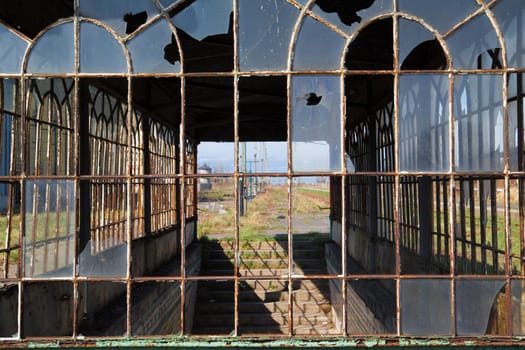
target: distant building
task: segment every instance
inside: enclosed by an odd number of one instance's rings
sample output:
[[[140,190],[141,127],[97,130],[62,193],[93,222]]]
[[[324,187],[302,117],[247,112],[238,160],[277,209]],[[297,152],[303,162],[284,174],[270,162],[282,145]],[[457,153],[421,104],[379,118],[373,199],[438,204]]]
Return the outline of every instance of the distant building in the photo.
[[[199,178],[198,183],[198,190],[200,191],[211,190],[212,186],[212,185],[211,181],[209,177],[205,177],[203,178]],[[204,164],[197,169],[197,173],[199,174],[208,175],[212,173],[212,168],[210,167],[206,164]]]

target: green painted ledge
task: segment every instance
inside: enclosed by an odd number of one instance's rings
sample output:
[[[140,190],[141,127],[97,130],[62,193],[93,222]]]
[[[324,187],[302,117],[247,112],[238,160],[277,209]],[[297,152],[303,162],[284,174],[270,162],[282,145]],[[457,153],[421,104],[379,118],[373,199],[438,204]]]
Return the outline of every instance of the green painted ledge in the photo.
[[[28,348],[51,349],[73,348],[78,349],[104,349],[108,348],[119,349],[180,349],[253,349],[257,348],[272,349],[300,349],[323,348],[348,349],[379,347],[383,349],[398,349],[402,348],[417,349],[434,349],[438,348],[453,349],[470,349],[474,347],[478,349],[509,349],[518,346],[525,346],[525,337],[510,337],[449,338],[445,337],[427,338],[393,337],[371,338],[344,338],[340,337],[328,338],[316,338],[312,337],[304,338],[292,337],[275,338],[213,337],[180,337],[134,338],[70,340],[66,339],[54,340],[49,339],[15,340],[0,341],[0,349],[13,349]]]

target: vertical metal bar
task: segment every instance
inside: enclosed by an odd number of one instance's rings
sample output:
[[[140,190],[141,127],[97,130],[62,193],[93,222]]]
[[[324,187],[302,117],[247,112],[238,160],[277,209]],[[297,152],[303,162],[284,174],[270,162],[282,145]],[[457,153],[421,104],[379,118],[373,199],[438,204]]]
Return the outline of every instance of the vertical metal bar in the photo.
[[[0,263],[3,256],[3,270],[0,271],[4,271],[0,274],[0,278],[7,278],[9,269],[8,265],[9,258],[11,251],[9,250],[10,245],[10,226],[9,217],[10,216],[6,215],[6,219],[7,221],[6,226],[4,248],[8,250],[5,252],[0,253]],[[3,142],[3,137],[5,125],[4,114],[4,80],[0,80],[0,144],[4,143]],[[9,200],[7,207],[8,213],[11,209],[10,195]],[[0,155],[4,155],[7,150],[0,149]],[[13,157],[11,153],[10,160],[10,164]],[[8,175],[12,175],[9,169],[8,171]],[[14,145],[14,142],[10,143]],[[10,184],[8,188],[11,188]]]
[[[68,233],[66,229],[64,237],[60,237],[60,207],[61,187],[57,184],[57,192],[55,206],[55,238],[56,240],[54,252],[55,260],[55,269],[59,267],[59,256],[62,251],[65,259],[68,255]],[[58,128],[55,129],[55,141],[56,145],[55,158],[56,165],[55,169],[55,173],[62,175],[68,175],[67,170],[63,171],[62,168],[62,155],[64,151],[62,147],[62,133],[65,132],[69,133],[69,129],[70,125],[64,121],[64,117],[71,118],[70,113],[65,113],[66,116],[62,115],[62,106],[59,106],[57,113],[57,120]],[[60,246],[61,242],[65,242],[65,246],[61,249]],[[69,94],[65,86],[63,86],[66,94]],[[66,258],[64,266],[69,262]],[[63,84],[65,80],[61,79],[60,82]],[[67,127],[68,129],[63,129]]]
[[[133,173],[132,148],[133,144],[132,131],[133,120],[132,109],[132,88],[131,75],[128,70],[127,81],[127,113],[126,117],[127,131],[127,150],[126,189],[126,216],[125,227],[127,246],[127,260],[126,258],[127,269],[126,282],[127,280],[126,311],[126,316],[127,320],[126,324],[127,332],[126,331],[127,336],[132,336],[132,298],[132,248],[133,244],[132,227],[133,214],[132,210],[133,204]],[[120,221],[121,214],[119,210],[118,216]]]
[[[31,270],[31,276],[35,275],[35,265],[36,245],[38,237],[37,236],[37,229],[39,221],[38,218],[38,187],[36,182],[33,183],[32,202],[32,225],[31,238],[32,242],[31,251],[30,264]],[[38,113],[33,122],[35,126],[35,140],[34,169],[34,175],[41,175],[40,170],[40,166],[39,160],[41,141],[41,126],[39,121],[41,117],[42,109],[42,102],[43,101],[39,100],[39,107],[37,113]],[[36,85],[32,85],[32,87]]]
[[[26,105],[26,83],[24,75],[23,73],[20,82],[20,130],[20,146],[19,148],[21,160],[20,198],[19,244],[21,248],[21,254],[19,254],[18,263],[18,269],[19,279],[25,276],[26,261],[25,230],[25,194],[26,156],[26,146],[27,142],[26,138],[27,126],[27,115],[25,107]],[[23,337],[23,331],[22,326],[24,317],[23,316],[24,305],[23,304],[24,284],[21,279],[19,283],[18,308],[18,313],[17,317],[18,327],[18,337],[19,339]]]
[[[73,338],[77,337],[78,331],[77,326],[79,317],[78,312],[80,302],[78,288],[78,271],[79,271],[77,258],[80,254],[80,249],[82,242],[83,226],[87,221],[88,229],[87,233],[89,236],[89,225],[90,209],[82,210],[83,195],[87,196],[89,202],[89,185],[86,191],[82,191],[80,181],[77,179],[80,172],[81,163],[85,163],[89,168],[89,162],[80,162],[80,107],[82,103],[87,104],[88,100],[80,101],[80,85],[79,78],[75,76],[73,90],[73,118],[74,122],[73,127],[74,147],[68,147],[68,151],[74,153],[73,173],[76,177],[74,184],[74,198],[75,214],[73,217],[74,226],[73,239],[73,289],[74,293],[73,304]],[[66,207],[66,230],[69,230],[71,225],[70,220],[70,204],[71,195],[68,189],[66,198],[68,204]],[[67,244],[66,261],[69,261],[69,248],[70,242],[68,237]],[[75,12],[78,4],[78,0],[75,0]],[[89,128],[86,128],[85,133],[89,133]]]
[[[447,188],[444,188],[444,203],[447,207],[447,214],[444,219],[448,219],[448,226],[446,223],[445,228],[451,234],[446,236],[445,245],[449,241],[448,246],[448,250],[450,265],[450,272],[451,283],[450,287],[451,299],[450,307],[451,313],[451,334],[456,335],[456,309],[455,311],[456,300],[455,285],[456,281],[455,277],[456,273],[456,214],[455,210],[456,198],[456,183],[454,175],[456,169],[455,146],[455,122],[454,107],[455,95],[454,93],[455,85],[454,73],[449,73],[449,102],[448,106],[449,126],[448,134],[449,148],[449,156],[450,162],[449,166],[448,197],[447,196]],[[463,189],[460,186],[460,199],[463,194]],[[462,232],[465,232],[462,225]],[[460,127],[460,123],[458,123],[458,128]],[[462,221],[464,217],[462,214]]]
[[[20,111],[20,106],[15,104],[19,101],[17,97],[22,93],[19,91],[20,85],[14,80],[15,95],[14,99],[15,107],[15,115],[11,115],[11,126],[12,124],[11,137],[12,142],[10,146],[9,175],[11,176],[16,175],[16,163],[15,159],[19,156],[14,154],[18,151],[21,152],[22,148],[18,148],[14,147],[21,136],[16,133],[21,131],[20,126],[20,121],[16,117],[16,111]],[[14,209],[14,191],[15,183],[11,180],[9,184],[7,216],[6,238],[5,247],[6,249],[11,247],[11,238]],[[9,277],[10,266],[9,261],[11,253],[10,249],[6,254],[4,261],[4,278]],[[2,109],[4,109],[5,102],[3,95],[0,97],[2,101]],[[20,261],[23,255],[20,248],[17,249],[21,252],[18,255],[18,260]],[[16,277],[21,277],[21,271],[18,267]],[[2,115],[2,126],[5,127],[4,123],[3,112]],[[21,231],[19,236],[22,236]]]
[[[186,248],[186,200],[186,158],[185,119],[185,90],[186,80],[184,76],[181,79],[181,115],[179,135],[179,143],[180,147],[179,152],[179,172],[181,175],[179,184],[180,188],[179,194],[180,198],[180,239],[181,275],[181,299],[180,304],[181,330],[182,334],[186,334],[186,327],[185,308],[186,298],[185,294],[186,282],[186,258],[185,254]],[[181,66],[184,67],[183,58],[181,60]]]
[[[293,291],[293,279],[292,277],[294,273],[293,247],[293,238],[292,234],[293,230],[292,219],[293,212],[292,211],[293,200],[292,196],[293,182],[293,176],[292,178],[293,168],[292,139],[292,105],[292,94],[293,84],[292,77],[289,73],[287,76],[287,136],[288,165],[287,169],[288,175],[287,180],[288,196],[287,211],[288,229],[287,236],[288,240],[287,244],[288,252],[288,326],[288,335],[294,335],[293,318],[293,304],[294,300]]]
[[[60,238],[60,216],[61,204],[62,186],[61,188],[62,181],[56,183],[57,188],[56,188],[55,211],[55,228],[54,226],[55,236],[54,234],[56,240],[55,244],[54,255],[55,260],[54,263],[54,269],[58,269],[60,264],[59,260],[59,256],[62,251],[65,251],[65,247],[61,248],[60,245],[61,243],[66,242],[67,244],[67,231],[65,231],[65,236]],[[67,266],[68,262],[67,259],[64,263],[64,266]]]
[[[399,132],[400,128],[399,121],[399,67],[399,62],[398,49],[399,45],[398,28],[397,1],[394,1],[393,6],[394,13],[393,18],[393,67],[394,71],[393,102],[393,164],[393,169],[395,174],[394,181],[394,207],[395,237],[394,243],[395,247],[395,254],[396,296],[396,334],[401,336],[401,309],[400,286],[401,263],[400,248],[401,241],[400,222],[400,198],[401,184],[399,172],[400,167],[399,160]]]
[[[234,44],[233,53],[234,91],[234,146],[235,166],[234,173],[238,174],[238,157],[239,127],[239,59],[238,55],[239,49],[239,39],[238,35],[239,31],[239,5],[238,0],[233,0],[233,34]],[[234,243],[234,255],[235,259],[234,266],[234,335],[238,336],[240,332],[239,327],[239,296],[240,288],[239,273],[241,258],[239,239],[239,200],[235,200],[235,214]],[[238,179],[235,177],[235,197],[239,196],[238,187]]]
[[[141,152],[141,155],[143,159],[143,168],[142,170],[143,174],[149,175],[151,173],[150,166],[151,154],[149,138],[150,132],[150,122],[151,120],[149,114],[144,114],[142,121],[143,131],[142,136],[143,148]],[[152,183],[150,178],[145,178],[142,191],[144,195],[143,197],[144,213],[144,234],[147,236],[151,236],[152,227],[151,222],[152,217],[151,192]]]
[[[55,80],[51,80],[50,91],[45,92],[48,94],[46,98],[48,102],[45,119],[42,121],[50,123],[46,126],[47,132],[46,139],[47,143],[46,148],[46,159],[42,161],[43,165],[45,164],[42,175],[52,175],[50,170],[51,146],[51,134],[52,122],[53,98],[55,86]],[[52,268],[48,266],[48,254],[49,246],[53,244],[48,241],[50,232],[49,231],[50,201],[50,181],[47,179],[45,187],[45,209],[44,240],[45,242],[43,247],[44,253],[44,271],[51,270]],[[44,106],[47,104],[44,100]]]
[[[506,303],[507,335],[513,335],[513,309],[511,284],[512,266],[512,261],[510,257],[512,253],[512,244],[511,207],[511,198],[510,193],[511,189],[510,178],[509,174],[511,170],[510,161],[510,152],[509,107],[508,102],[509,98],[508,83],[509,74],[502,74],[502,92],[503,114],[504,146],[504,196],[505,236],[505,275],[507,276],[506,293]],[[506,50],[505,45],[503,46],[504,68],[506,68]],[[497,274],[498,266],[495,262],[494,268]],[[496,208],[495,200],[491,205]],[[493,217],[493,226],[496,225],[494,219],[497,217]],[[492,192],[496,191],[495,184]],[[494,214],[496,209],[492,209]],[[521,142],[524,142],[522,137]]]
[[[81,86],[78,74],[74,77],[73,86],[73,137],[74,147],[68,148],[68,152],[73,152],[73,173],[76,178],[74,182],[74,193],[75,199],[74,204],[75,208],[73,241],[73,300],[72,337],[77,339],[78,332],[79,308],[80,300],[78,278],[79,269],[77,257],[79,257],[82,250],[83,238],[85,228],[84,226],[87,222],[87,236],[89,233],[90,207],[85,208],[85,204],[83,196],[87,196],[87,201],[89,204],[89,185],[83,188],[81,183],[78,177],[81,173],[83,165],[89,167],[89,161],[80,162],[80,155],[82,154],[90,156],[90,152],[82,153],[81,144],[81,130],[85,136],[84,139],[89,150],[89,118],[86,121],[88,126],[85,130],[81,129],[81,112],[84,105],[87,107],[88,99],[81,99]],[[75,73],[78,73],[80,64],[79,46],[79,20],[78,15],[79,0],[74,0],[73,4],[74,8],[74,39],[75,45],[74,62],[74,67]],[[70,215],[69,210],[69,204],[70,194],[68,189],[67,199],[66,224],[66,230],[69,230],[70,224],[69,219]],[[67,174],[70,170],[68,165]],[[69,240],[66,245],[69,247]]]
[[[340,179],[341,187],[340,189],[341,193],[340,198],[342,203],[334,203],[334,205],[338,205],[341,209],[341,254],[342,258],[341,263],[341,269],[340,273],[343,277],[340,281],[341,285],[342,301],[342,334],[347,337],[347,315],[348,309],[346,301],[347,285],[347,281],[345,278],[348,274],[347,265],[348,261],[347,256],[347,208],[346,202],[348,167],[346,153],[346,145],[347,143],[345,138],[347,125],[346,122],[346,112],[347,114],[346,105],[347,104],[345,90],[345,75],[341,73],[341,86],[340,90],[341,98],[341,131],[340,135],[341,141],[341,162],[343,169],[343,175]]]

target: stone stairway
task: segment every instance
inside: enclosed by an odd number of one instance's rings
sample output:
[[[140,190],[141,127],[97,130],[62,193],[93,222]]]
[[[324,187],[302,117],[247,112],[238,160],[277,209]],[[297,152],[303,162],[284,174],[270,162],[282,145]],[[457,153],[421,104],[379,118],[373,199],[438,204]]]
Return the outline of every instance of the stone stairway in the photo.
[[[289,334],[289,287],[286,277],[288,273],[288,256],[286,242],[270,241],[266,242],[240,242],[240,256],[239,275],[250,279],[241,281],[239,285],[239,304],[238,313],[239,334]],[[293,333],[300,335],[339,334],[332,321],[329,286],[327,280],[293,280],[292,291]],[[192,334],[232,334],[234,330],[234,282],[230,280],[199,281]],[[208,240],[204,244],[201,276],[232,276],[234,259],[233,242]],[[294,243],[293,249],[294,263],[293,268],[294,274],[326,274],[323,243],[319,241],[303,240]]]

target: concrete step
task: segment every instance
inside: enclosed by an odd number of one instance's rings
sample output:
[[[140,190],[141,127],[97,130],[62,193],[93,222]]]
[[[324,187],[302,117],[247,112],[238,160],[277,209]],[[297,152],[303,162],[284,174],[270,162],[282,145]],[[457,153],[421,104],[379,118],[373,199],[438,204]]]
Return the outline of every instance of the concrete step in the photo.
[[[241,251],[259,251],[263,250],[286,251],[288,250],[288,241],[285,240],[281,241],[239,241],[239,247]],[[311,240],[294,240],[292,243],[294,250],[313,250],[322,249],[323,243],[319,241]],[[204,243],[204,250],[234,250],[235,243],[232,239],[231,241],[208,241]]]
[[[265,325],[261,326],[239,326],[239,334],[242,335],[279,334],[289,334],[289,329],[288,325],[282,326],[276,325],[272,326]],[[294,334],[301,335],[341,335],[341,331],[337,330],[333,325],[325,326],[294,326],[293,329]],[[233,324],[232,326],[222,326],[194,327],[191,333],[197,335],[232,335],[234,330]]]
[[[251,250],[253,249],[246,250],[241,248],[239,251],[241,258],[252,259],[256,258],[265,259],[288,259],[288,250],[277,250],[267,249]],[[214,259],[233,259],[234,255],[234,250],[212,249],[205,249],[205,258]],[[316,248],[314,249],[294,249],[293,254],[295,258],[324,258],[324,251],[320,249]]]
[[[256,278],[263,276],[288,276],[288,242],[266,241],[264,242],[239,242],[239,275],[254,279],[239,282],[239,294],[238,317],[240,334],[288,334],[289,292],[288,280],[261,280]],[[294,280],[292,288],[293,325],[295,334],[312,335],[341,334],[333,327],[328,280]],[[231,335],[234,327],[234,281],[200,281],[195,312],[193,334]],[[234,268],[234,241],[209,241],[205,243],[201,276],[233,276]],[[293,243],[294,258],[293,275],[315,275],[326,274],[323,245],[318,241],[301,240]]]
[[[240,288],[248,290],[249,289],[254,289],[270,291],[275,290],[288,290],[288,280],[244,280],[240,282]],[[293,280],[293,290],[303,289],[304,290],[310,290],[321,289],[328,290],[329,286],[328,280]]]
[[[288,305],[287,301],[264,302],[260,301],[240,301],[239,306],[239,313],[273,313],[288,314]],[[310,313],[314,314],[319,313],[327,314],[331,312],[331,306],[328,301],[322,302],[305,302],[296,300],[293,304],[294,315],[302,315],[304,316]],[[216,302],[210,303],[202,299],[196,306],[196,313],[208,314],[225,313],[233,313],[234,307],[233,301],[225,302]]]
[[[293,330],[293,334],[304,335],[340,335],[341,331],[337,330],[332,324],[328,325],[318,325],[314,326],[308,325],[298,326],[294,325]],[[288,325],[283,325],[279,326],[274,326],[270,327],[266,326],[239,326],[239,334],[243,335],[260,334],[288,334],[289,330]]]
[[[288,274],[288,269],[263,269],[254,268],[250,269],[240,269],[239,275],[243,277],[253,278],[262,277],[286,277]],[[293,268],[293,273],[300,276],[305,275],[317,275],[326,274],[326,270],[324,267],[308,268],[301,268],[297,266]],[[233,266],[229,269],[215,269],[207,268],[202,270],[201,273],[202,276],[233,276]]]
[[[240,268],[255,268],[262,269],[266,268],[273,269],[286,269],[288,265],[288,261],[284,259],[247,259],[241,258],[239,265]],[[203,262],[203,268],[205,269],[211,267],[215,269],[228,268],[232,267],[234,263],[234,259],[209,259]]]
[[[288,291],[275,291],[253,290],[247,291],[239,290],[239,301],[259,301],[264,302],[287,301],[289,293]],[[309,291],[301,290],[292,291],[294,300],[302,302],[310,302],[312,301],[320,303],[325,303],[329,302],[328,298],[329,292],[327,291],[323,292],[316,290]],[[231,302],[233,298],[231,290],[216,290],[212,291],[208,290],[207,293],[203,293],[198,296],[198,300],[205,302]]]
[[[241,258],[239,262],[239,267],[242,269],[287,269],[288,265],[288,259],[253,259]],[[202,269],[205,271],[209,268],[216,269],[227,269],[232,268],[235,261],[232,259],[208,259],[204,261]],[[294,259],[295,265],[302,268],[311,268],[324,266],[324,260],[320,259],[313,259],[303,258],[301,259]]]
[[[239,313],[239,326],[261,326],[265,325],[269,327],[277,325],[288,325],[288,315],[280,313]],[[216,314],[211,314],[206,317],[201,317],[194,320],[194,325],[200,327],[220,326],[223,325],[232,326],[234,318],[234,313],[214,313]],[[325,325],[331,323],[331,314],[318,313],[314,314],[311,313],[307,315],[294,315],[293,320],[294,326]]]

